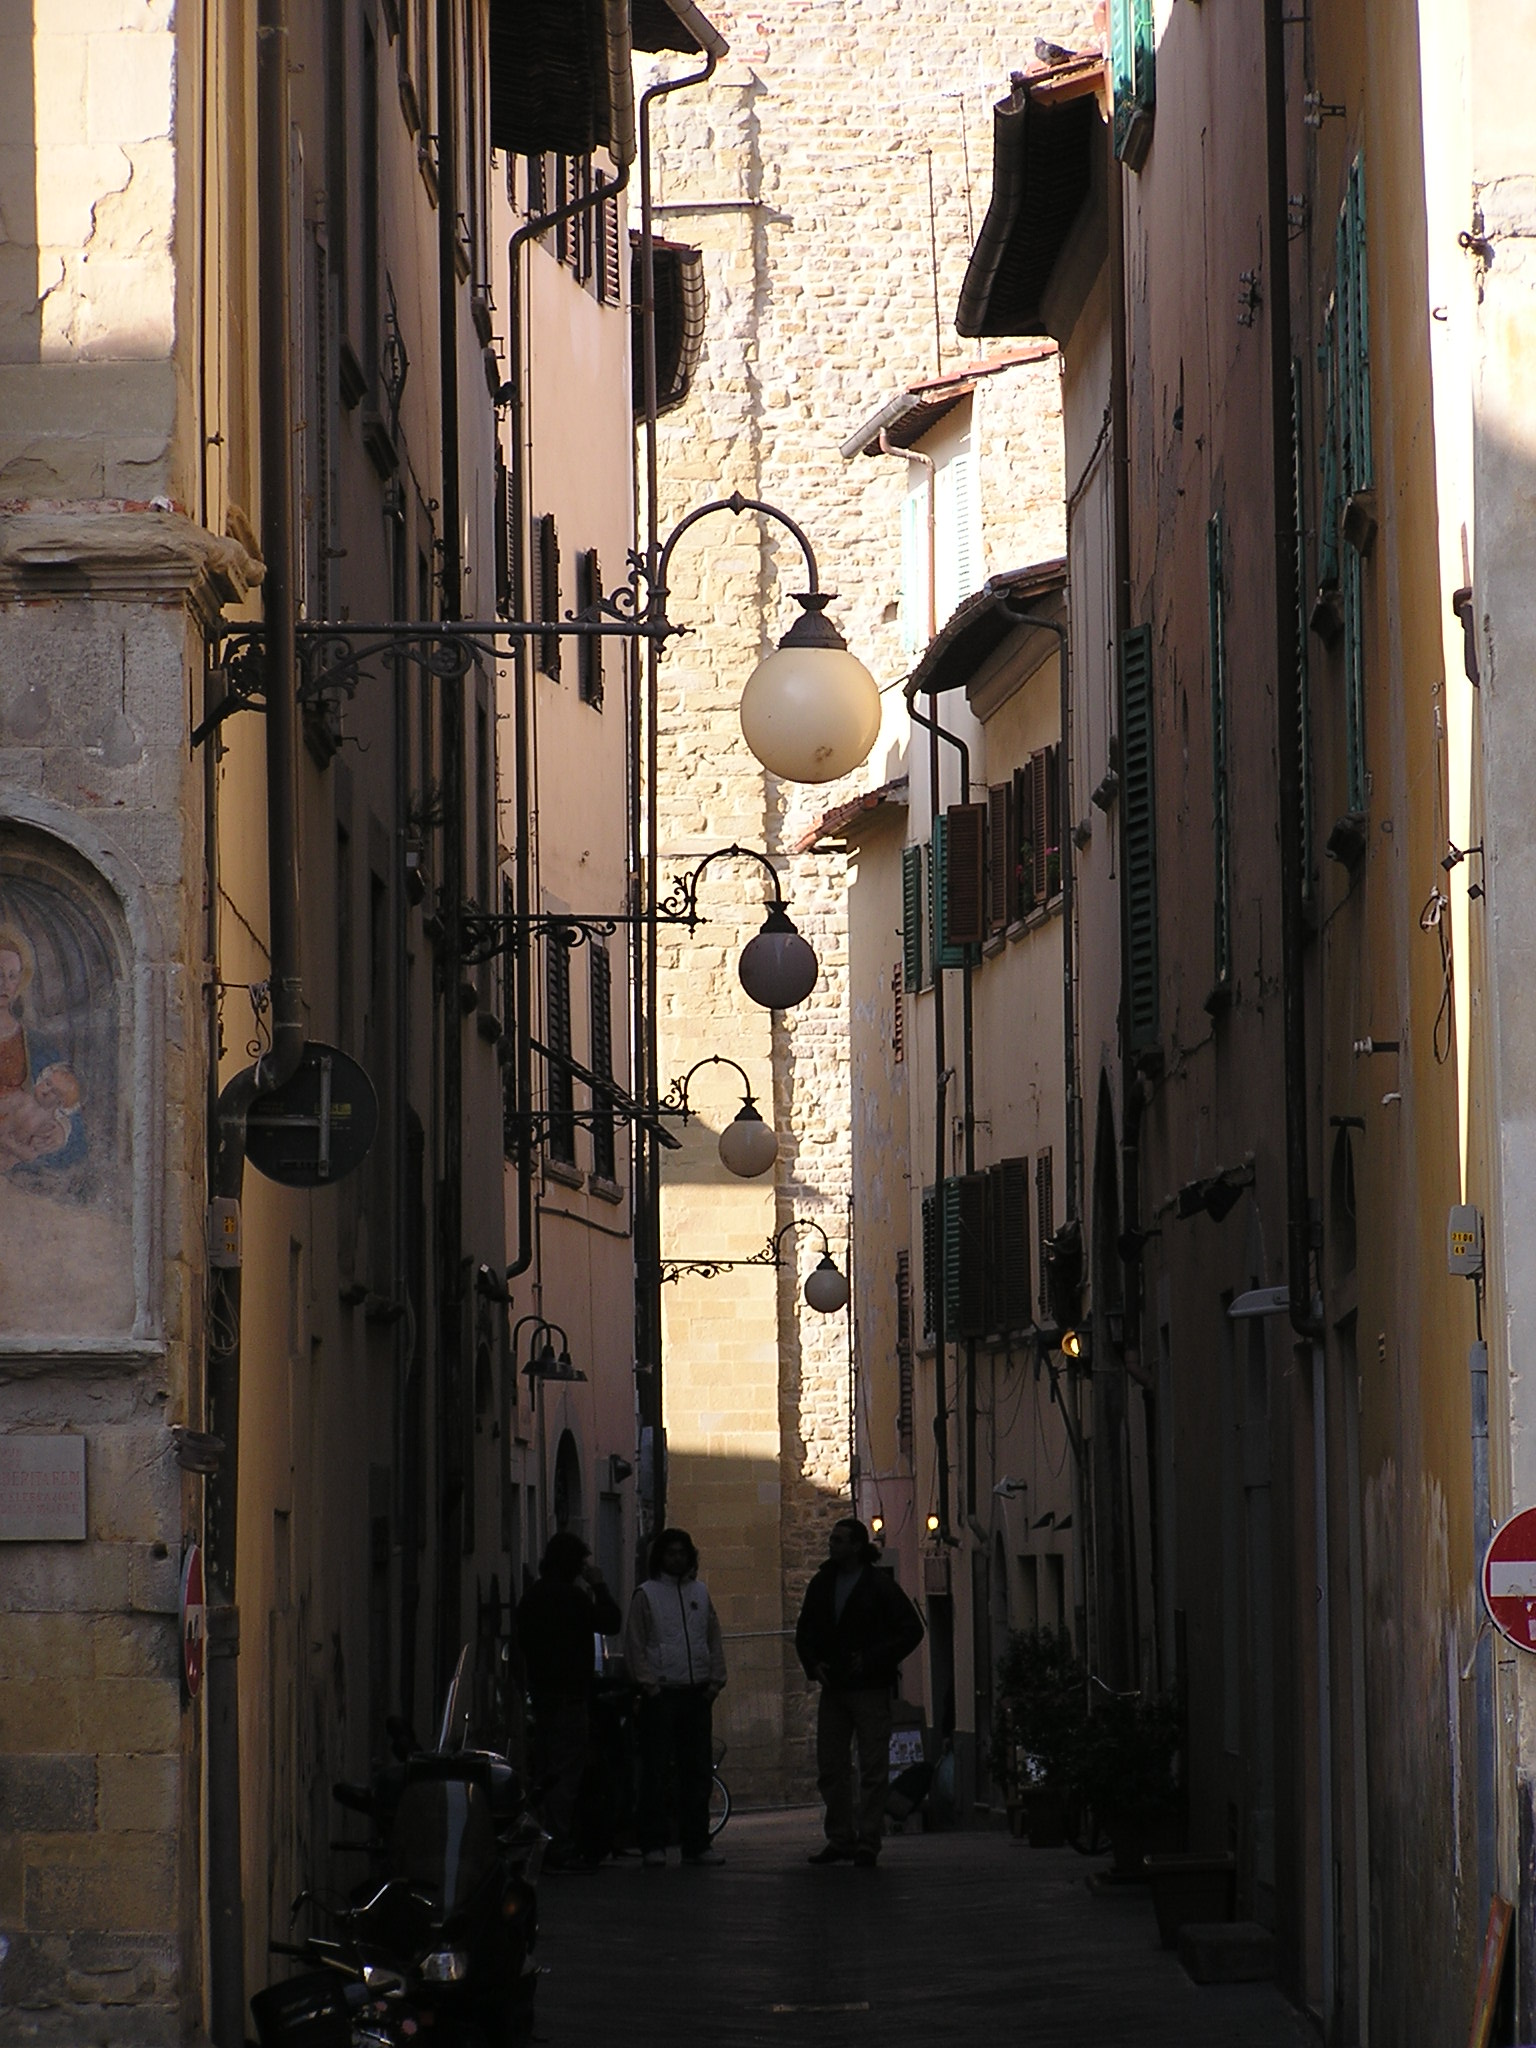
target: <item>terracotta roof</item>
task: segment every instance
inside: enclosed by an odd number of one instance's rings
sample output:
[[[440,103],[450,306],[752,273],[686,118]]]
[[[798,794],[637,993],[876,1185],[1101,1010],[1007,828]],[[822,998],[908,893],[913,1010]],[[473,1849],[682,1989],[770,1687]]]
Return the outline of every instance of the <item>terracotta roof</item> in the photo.
[[[790,849],[791,853],[802,853],[810,850],[825,838],[837,836],[850,824],[863,815],[889,804],[905,805],[909,778],[903,775],[830,809],[819,817],[812,826],[793,843]]]
[[[990,358],[980,358],[943,376],[913,384],[888,401],[840,445],[844,460],[881,453],[882,433],[888,448],[907,449],[939,423],[982,379],[1020,365],[1044,359],[1057,351],[1054,341],[1043,341]]]

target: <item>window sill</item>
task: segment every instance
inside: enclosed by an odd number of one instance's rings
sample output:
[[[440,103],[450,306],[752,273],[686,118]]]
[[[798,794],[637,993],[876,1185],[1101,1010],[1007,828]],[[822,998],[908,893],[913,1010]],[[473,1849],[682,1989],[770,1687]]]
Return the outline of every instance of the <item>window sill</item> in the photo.
[[[586,1177],[577,1165],[557,1158],[546,1153],[543,1162],[545,1176],[571,1188],[579,1190],[585,1186]]]
[[[588,1191],[597,1198],[612,1205],[618,1205],[625,1200],[625,1190],[619,1183],[594,1173],[588,1177],[587,1184]]]
[[[989,934],[982,944],[982,959],[994,957],[1004,950],[1006,943],[1006,930],[998,930]]]

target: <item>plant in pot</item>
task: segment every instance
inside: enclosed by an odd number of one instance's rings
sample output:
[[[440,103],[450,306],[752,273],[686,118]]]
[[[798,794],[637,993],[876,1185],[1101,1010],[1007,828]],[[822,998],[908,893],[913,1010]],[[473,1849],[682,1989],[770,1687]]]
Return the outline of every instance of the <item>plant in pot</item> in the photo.
[[[1118,1695],[1098,1686],[1080,1749],[1078,1791],[1113,1844],[1116,1875],[1143,1878],[1146,1853],[1175,1848],[1180,1828],[1182,1727],[1176,1698],[1172,1693]]]
[[[1079,1753],[1086,1726],[1086,1675],[1066,1629],[1036,1628],[1012,1633],[996,1669],[993,1724],[989,1758],[992,1776],[1003,1787],[1013,1822],[1034,1846],[1059,1846],[1067,1837],[1074,1807]]]

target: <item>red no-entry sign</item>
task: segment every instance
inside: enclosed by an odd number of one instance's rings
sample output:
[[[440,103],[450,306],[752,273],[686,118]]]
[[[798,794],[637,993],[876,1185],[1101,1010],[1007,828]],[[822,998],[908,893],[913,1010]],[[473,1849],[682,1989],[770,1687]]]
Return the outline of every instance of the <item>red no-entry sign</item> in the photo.
[[[1536,1508],[1527,1508],[1514,1515],[1498,1529],[1486,1553],[1482,1576],[1483,1597],[1494,1626],[1516,1647],[1536,1654]]]
[[[187,1548],[181,1582],[180,1625],[185,1682],[189,1697],[195,1698],[200,1688],[204,1670],[206,1633],[205,1583],[200,1547],[192,1542]]]

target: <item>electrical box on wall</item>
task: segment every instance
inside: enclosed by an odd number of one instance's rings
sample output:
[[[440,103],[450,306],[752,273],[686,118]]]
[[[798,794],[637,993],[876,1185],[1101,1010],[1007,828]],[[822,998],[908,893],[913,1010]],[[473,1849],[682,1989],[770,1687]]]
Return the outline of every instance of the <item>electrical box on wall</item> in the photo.
[[[241,1264],[241,1218],[239,1201],[232,1198],[214,1198],[208,1205],[207,1227],[208,1257],[210,1266],[217,1269],[238,1269]]]
[[[1471,1205],[1454,1205],[1449,1212],[1447,1245],[1449,1274],[1458,1277],[1479,1277],[1483,1271],[1483,1242],[1481,1217],[1478,1209]]]

